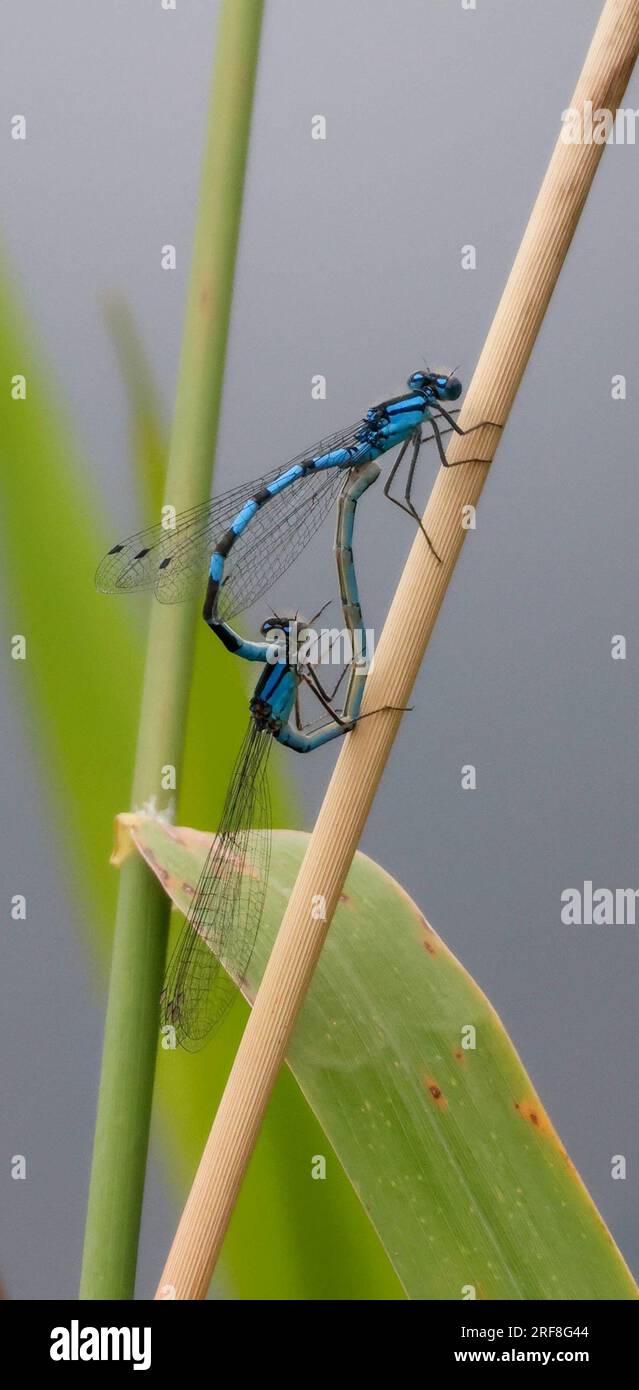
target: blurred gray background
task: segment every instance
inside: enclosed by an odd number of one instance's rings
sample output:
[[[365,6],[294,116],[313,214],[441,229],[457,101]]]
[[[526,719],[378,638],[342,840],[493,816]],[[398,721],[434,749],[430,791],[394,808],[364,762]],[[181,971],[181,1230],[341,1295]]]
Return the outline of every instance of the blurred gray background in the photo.
[[[637,928],[561,926],[560,893],[589,879],[609,888],[638,886],[636,749],[638,432],[637,330],[639,147],[611,146],[606,152],[457,571],[362,845],[403,883],[487,993],[503,1019],[571,1155],[635,1273],[639,1267],[635,1033]],[[423,359],[453,367],[468,381],[502,289],[601,7],[599,0],[482,0],[469,12],[456,0],[271,0],[266,9],[217,465],[217,487],[255,475],[258,455],[269,467],[398,390]],[[217,8],[210,0],[179,0],[176,12],[163,12],[159,1],[4,0],[0,22],[4,234],[19,290],[81,430],[81,444],[113,513],[114,537],[141,524],[130,480],[125,396],[103,314],[103,296],[116,290],[126,297],[144,338],[169,417],[173,398]],[[20,975],[2,979],[3,1160],[0,1262],[14,1298],[75,1297],[101,1042],[102,1004],[91,996],[72,903],[59,878],[19,712],[2,693],[4,899],[27,881],[48,926]],[[384,502],[380,486],[368,498],[360,526],[359,567],[367,621],[379,629],[413,535],[409,521]],[[154,1167],[147,1197],[139,1288],[148,1297],[174,1228],[175,1213]],[[329,597],[326,531],[279,590],[308,609]],[[293,767],[310,827],[336,755],[328,750]],[[36,1179],[23,1185],[7,1179],[8,1155],[31,1153]],[[27,112],[30,138],[18,148],[6,133],[12,113]],[[167,241],[178,247],[177,273],[161,273],[158,249]],[[461,791],[460,768],[470,761],[479,769],[476,792]],[[316,372],[327,376],[327,401],[312,401],[309,381]],[[628,1181],[611,1181],[611,1155],[627,1155]],[[612,374],[628,376],[627,401],[611,401]],[[79,1054],[63,1025],[70,1009],[85,1045]],[[311,116],[326,115],[328,140],[310,140]],[[611,636],[627,636],[627,661],[611,661]],[[460,247],[477,247],[476,271],[461,270]],[[430,459],[419,475],[424,497],[435,470]],[[637,75],[624,104],[639,107]]]

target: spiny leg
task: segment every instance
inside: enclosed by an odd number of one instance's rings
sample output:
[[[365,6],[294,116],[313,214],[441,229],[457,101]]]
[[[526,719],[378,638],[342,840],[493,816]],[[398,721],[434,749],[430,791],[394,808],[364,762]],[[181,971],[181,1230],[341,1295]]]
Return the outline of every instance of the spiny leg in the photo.
[[[467,458],[453,462],[449,462],[446,457],[441,441],[445,435],[452,433],[452,427],[441,429],[437,426],[433,417],[431,417],[430,422],[434,428],[432,434],[422,436],[422,444],[435,440],[436,445],[441,464],[445,467],[454,467],[464,463],[475,462],[483,462],[487,463],[491,461],[487,459],[473,458]],[[483,426],[478,425],[470,428],[463,433],[468,434],[474,430]]]
[[[331,701],[333,700],[348,670],[348,666],[345,665],[332,691],[328,696]],[[338,636],[331,645],[328,656],[329,662],[334,648],[339,639],[339,633]],[[314,670],[313,669],[313,674],[317,680],[318,679]],[[323,657],[319,664],[324,664]]]
[[[342,682],[348,670],[348,666],[344,666],[344,667],[333,689],[329,694],[329,698],[332,703]]]
[[[414,707],[405,706],[384,705],[373,710],[345,719],[336,712],[316,676],[315,672],[311,670],[309,674],[305,674],[302,678],[311,688],[320,702],[343,732],[349,730],[363,719],[382,712],[410,712]]]
[[[295,693],[294,711],[295,725],[297,730],[301,732],[303,728],[301,716],[301,712],[299,694],[299,686]]]
[[[360,498],[379,476],[380,468],[378,462],[372,461],[358,469],[352,471],[341,491],[339,499],[334,549],[338,573],[341,603],[345,626],[350,636],[351,656],[348,682],[344,699],[343,718],[350,720],[358,713],[368,670],[366,650],[366,634],[359,597],[358,586],[353,554],[353,538],[356,510]]]
[[[311,668],[308,673],[305,673],[302,678],[310,687],[318,700],[339,726],[342,728],[350,727],[353,721],[338,714],[331,702],[331,698],[322,686],[316,674]]]
[[[388,499],[401,507],[401,504],[394,498],[390,496],[390,487],[397,473],[402,461],[411,441],[410,436],[403,444],[391,468],[383,489],[384,494]]]
[[[451,414],[438,403],[438,415],[446,419],[449,423],[448,430],[440,431],[433,416],[431,422],[437,447],[441,462],[444,467],[453,467],[472,462],[490,463],[492,459],[478,458],[468,458],[451,462],[447,460],[441,442],[442,434],[452,431],[463,437],[481,428],[490,427],[501,429],[502,427],[495,422],[486,420],[466,429],[462,429],[453,418]]]
[[[436,439],[435,433],[423,435],[422,434],[421,439],[422,444],[425,444],[430,441]],[[451,427],[447,427],[444,429],[438,431],[440,438],[452,432]],[[431,424],[432,422],[432,416],[431,418]]]
[[[433,431],[433,438],[435,439],[436,445],[440,460],[443,466],[448,466],[445,451],[442,442],[442,434],[434,418],[431,418],[431,422]],[[446,433],[452,432],[452,425],[447,429]]]
[[[421,443],[421,436],[417,439],[409,467],[404,494],[407,508],[409,512],[417,522],[428,544],[431,551],[438,563],[442,562],[431,541],[412,500],[412,487],[417,460]]]
[[[413,712],[414,706],[396,706],[388,704],[366,712],[358,716],[353,723],[358,723],[362,720],[377,714],[387,712]]]
[[[311,687],[323,703],[327,701],[326,708],[330,708],[330,713],[335,713],[332,702],[349,668],[345,665],[332,692],[327,692],[320,681],[314,668],[310,666],[302,677]]]
[[[412,517],[422,532],[432,553],[440,564],[442,560],[437,553],[424,527],[419,514],[412,501],[411,490],[417,460],[422,442],[421,435],[418,431],[406,440],[390,472],[384,488],[384,495],[404,512]],[[389,489],[408,447],[412,440],[413,448],[403,502],[391,495]]]
[[[441,449],[439,446],[439,442],[443,436],[450,434],[453,430],[464,435],[472,432],[477,429],[492,423],[487,421],[468,428],[462,431],[453,420],[445,429],[441,429],[434,423],[438,416],[433,416],[429,413],[429,421],[433,427],[433,434],[421,435],[422,444],[435,440],[440,456],[444,462],[444,457]],[[460,413],[460,408],[449,412],[442,411],[441,407],[438,406],[438,414],[447,418]],[[464,460],[464,462],[471,461],[484,461],[482,460]],[[445,466],[456,466],[454,465],[446,464]]]
[[[274,735],[277,741],[300,753],[305,753],[318,748],[351,730],[355,721],[353,717],[338,714],[332,706],[330,700],[320,693],[319,682],[310,678],[314,674],[311,667],[308,672],[301,673],[301,679],[307,683],[320,703],[331,717],[329,721],[317,728],[307,730],[300,722],[296,729],[288,722]]]
[[[484,420],[473,426],[463,430],[453,418],[453,414],[458,412],[448,412],[438,401],[437,406],[438,415],[443,416],[447,421],[452,429],[461,436],[468,434],[480,428],[491,427],[500,429],[503,427],[496,422],[488,420]]]

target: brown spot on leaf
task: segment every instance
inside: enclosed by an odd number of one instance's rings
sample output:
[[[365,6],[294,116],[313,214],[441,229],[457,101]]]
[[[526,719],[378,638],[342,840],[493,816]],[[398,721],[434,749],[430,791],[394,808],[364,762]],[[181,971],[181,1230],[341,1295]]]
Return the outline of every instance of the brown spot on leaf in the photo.
[[[453,1047],[453,1055],[456,1061],[463,1063],[465,1059],[462,1049],[457,1046]]]
[[[448,1104],[440,1088],[432,1077],[426,1077],[425,1082],[428,1091],[435,1103],[442,1109],[446,1109]]]
[[[539,1100],[535,1098],[534,1100],[524,1100],[520,1102],[514,1102],[514,1107],[519,1115],[550,1142],[570,1168],[574,1167],[570,1158],[563,1146],[555,1129],[548,1115]]]
[[[419,910],[415,908],[415,913],[419,926],[419,932],[421,943],[424,948],[430,955],[434,956],[438,953],[435,944],[436,936],[428,921]]]
[[[536,1128],[541,1130],[550,1132],[552,1129],[550,1122],[539,1102],[535,1101],[514,1102],[514,1107],[523,1118],[527,1120]]]
[[[148,865],[153,871],[162,883],[166,886],[170,881],[170,872],[160,864],[154,852],[148,846],[143,849],[143,856]]]

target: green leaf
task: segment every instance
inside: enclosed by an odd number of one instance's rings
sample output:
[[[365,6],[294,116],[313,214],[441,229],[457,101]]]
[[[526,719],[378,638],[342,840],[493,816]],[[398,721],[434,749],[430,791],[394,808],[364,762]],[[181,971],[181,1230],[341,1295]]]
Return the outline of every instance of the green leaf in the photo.
[[[8,663],[10,693],[23,718],[29,743],[42,761],[44,801],[65,833],[62,838],[68,872],[76,876],[79,862],[86,872],[86,903],[112,901],[113,887],[106,860],[112,808],[128,801],[134,725],[141,678],[139,639],[141,609],[103,602],[92,585],[96,562],[113,538],[96,505],[96,495],[62,407],[58,388],[47,378],[24,317],[15,309],[4,278],[0,276],[0,507],[2,577],[10,632],[26,635],[26,661]],[[15,373],[26,376],[26,400],[13,400],[9,388]]]
[[[636,1285],[548,1117],[494,1009],[402,888],[373,861],[358,853],[294,1035],[288,1062],[337,1157],[327,1156],[327,1186],[336,1181],[338,1159],[355,1188],[410,1299],[462,1300],[473,1286],[477,1299],[633,1299],[639,1296]],[[125,817],[121,819],[120,856],[133,841],[181,912],[186,912],[212,837],[149,817]],[[247,996],[254,997],[309,837],[299,832],[277,831],[274,838],[264,919],[246,986]],[[310,1153],[304,1173],[309,1203],[320,1182],[312,1182]],[[168,1050],[164,1069],[174,1067],[178,1054]]]

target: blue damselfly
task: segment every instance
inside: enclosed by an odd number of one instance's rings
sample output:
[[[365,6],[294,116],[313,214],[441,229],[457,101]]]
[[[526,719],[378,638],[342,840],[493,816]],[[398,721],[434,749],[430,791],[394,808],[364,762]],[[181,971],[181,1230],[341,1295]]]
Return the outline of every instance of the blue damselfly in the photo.
[[[95,585],[105,593],[152,589],[162,602],[178,602],[202,592],[209,576],[203,616],[209,623],[219,615],[228,619],[248,608],[288,569],[326,516],[342,484],[344,473],[376,459],[401,444],[384,486],[384,494],[422,526],[411,494],[421,445],[434,440],[441,462],[448,467],[441,437],[449,432],[467,434],[481,425],[462,430],[444,404],[457,400],[463,390],[459,378],[426,370],[414,372],[408,380],[408,392],[375,405],[356,424],[318,442],[287,463],[179,515],[170,528],[160,523],[112,547],[98,568]],[[411,450],[403,501],[389,491],[407,451]],[[423,437],[422,428],[427,423],[433,432]],[[467,459],[459,462],[490,461]]]

